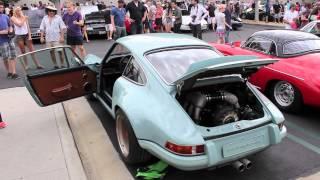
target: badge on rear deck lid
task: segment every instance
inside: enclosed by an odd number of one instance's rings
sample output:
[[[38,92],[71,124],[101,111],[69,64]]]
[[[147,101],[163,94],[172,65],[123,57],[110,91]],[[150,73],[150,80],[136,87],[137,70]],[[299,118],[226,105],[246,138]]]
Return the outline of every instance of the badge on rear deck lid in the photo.
[[[235,127],[237,129],[241,129],[241,128],[240,124],[235,124],[234,128]]]

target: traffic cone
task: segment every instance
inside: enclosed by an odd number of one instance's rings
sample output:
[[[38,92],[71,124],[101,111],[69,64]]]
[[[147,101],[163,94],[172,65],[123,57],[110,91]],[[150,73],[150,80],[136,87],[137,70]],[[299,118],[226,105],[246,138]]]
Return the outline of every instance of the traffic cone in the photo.
[[[5,122],[3,122],[2,117],[0,112],[0,129],[3,128],[5,128],[7,126]]]

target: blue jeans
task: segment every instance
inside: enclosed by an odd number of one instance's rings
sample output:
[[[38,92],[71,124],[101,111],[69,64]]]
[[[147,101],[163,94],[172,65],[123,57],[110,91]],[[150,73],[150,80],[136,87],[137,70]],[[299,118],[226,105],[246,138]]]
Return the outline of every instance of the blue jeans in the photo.
[[[142,34],[143,26],[142,22],[138,23],[136,22],[132,22],[130,26],[130,32],[132,35],[135,34]]]
[[[229,43],[229,38],[230,30],[228,28],[225,32],[225,43]]]
[[[149,20],[148,23],[149,23],[149,27],[150,33],[154,33],[155,31],[153,27],[153,24],[154,20]]]

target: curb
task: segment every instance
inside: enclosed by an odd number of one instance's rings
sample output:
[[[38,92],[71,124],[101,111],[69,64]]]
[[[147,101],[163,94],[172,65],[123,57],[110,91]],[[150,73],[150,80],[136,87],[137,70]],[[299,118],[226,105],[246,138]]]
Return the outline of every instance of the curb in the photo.
[[[66,114],[62,103],[57,105],[54,105],[53,108],[57,125],[61,142],[61,147],[64,155],[69,178],[71,180],[87,180],[81,161],[77,148],[75,144],[73,134],[72,136],[71,129],[67,121]]]
[[[253,20],[242,20],[243,24],[254,25],[265,26],[276,27],[280,27],[285,28],[285,25],[281,23],[281,24],[270,22],[271,23],[267,23],[259,21],[257,22]]]
[[[68,121],[76,144],[88,179],[93,180],[102,180],[106,179],[119,180],[129,180],[133,179],[133,178],[118,154],[100,120],[92,109],[84,97],[71,100],[63,103]]]

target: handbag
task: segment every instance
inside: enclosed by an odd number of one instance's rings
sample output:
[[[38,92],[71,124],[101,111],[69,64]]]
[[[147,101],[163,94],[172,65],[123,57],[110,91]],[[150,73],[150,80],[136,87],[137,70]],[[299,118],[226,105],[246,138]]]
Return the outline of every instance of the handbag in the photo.
[[[11,26],[9,26],[8,35],[9,39],[13,39],[15,36],[14,28]]]

